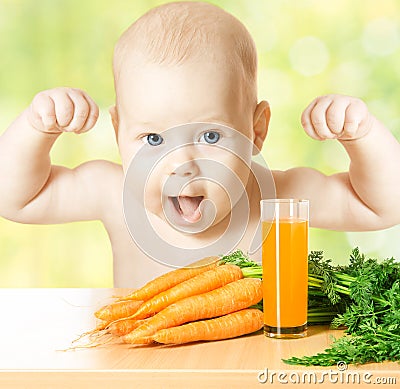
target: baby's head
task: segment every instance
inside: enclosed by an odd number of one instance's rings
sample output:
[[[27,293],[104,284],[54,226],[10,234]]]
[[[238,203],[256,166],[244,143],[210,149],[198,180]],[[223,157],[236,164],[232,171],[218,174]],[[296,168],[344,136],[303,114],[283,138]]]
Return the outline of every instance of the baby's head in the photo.
[[[170,176],[192,178],[202,172],[196,161],[206,158],[218,162],[235,172],[245,187],[249,175],[248,166],[253,152],[261,147],[267,131],[270,112],[267,102],[257,103],[257,57],[254,42],[245,27],[236,18],[219,8],[208,3],[194,2],[179,2],[166,4],[151,10],[136,21],[123,33],[115,48],[113,65],[116,95],[116,105],[111,111],[123,165],[126,170],[132,158],[145,146],[155,153],[176,141],[176,136],[181,136],[181,143],[192,146],[168,150],[152,174],[156,178],[153,183],[151,177],[147,183],[154,196],[145,196],[149,203],[145,206],[157,215],[161,210],[158,206],[162,192],[158,187]],[[209,182],[204,189],[198,182],[198,188],[193,184],[188,185],[181,192],[181,204],[175,204],[177,208],[182,207],[187,220],[196,216],[189,215],[201,199],[208,198],[226,203],[227,193],[216,184]],[[233,136],[226,128],[235,129],[242,138],[240,147],[231,146]],[[178,131],[163,133],[167,129],[185,123],[193,123]],[[227,212],[217,213],[216,220],[221,219]],[[223,151],[224,147],[235,152]],[[249,142],[243,142],[243,137],[247,138]],[[203,123],[215,123],[208,126]],[[196,199],[186,202],[191,197]]]

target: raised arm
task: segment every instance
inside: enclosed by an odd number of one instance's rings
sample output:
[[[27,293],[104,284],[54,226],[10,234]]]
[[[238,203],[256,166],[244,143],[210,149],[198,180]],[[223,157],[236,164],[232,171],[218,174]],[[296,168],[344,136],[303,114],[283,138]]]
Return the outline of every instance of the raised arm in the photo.
[[[348,172],[327,176],[313,169],[299,168],[279,173],[277,179],[288,184],[283,186],[287,195],[300,195],[310,198],[311,210],[310,221],[316,227],[343,230],[372,230],[383,229],[400,223],[400,144],[387,128],[373,116],[369,112],[364,102],[353,97],[338,95],[328,95],[316,99],[307,107],[302,116],[302,124],[308,135],[317,140],[336,139],[343,145],[351,160]]]
[[[92,163],[84,164],[75,169],[68,169],[63,167],[51,165],[49,153],[54,143],[63,132],[81,133],[87,131],[93,127],[97,120],[98,114],[98,107],[86,93],[77,89],[67,88],[58,88],[41,92],[35,96],[31,104],[12,124],[0,137],[0,215],[11,220],[27,223],[55,223],[90,219],[94,217],[95,211],[93,203],[93,187],[95,183],[90,181],[96,178],[96,170]]]

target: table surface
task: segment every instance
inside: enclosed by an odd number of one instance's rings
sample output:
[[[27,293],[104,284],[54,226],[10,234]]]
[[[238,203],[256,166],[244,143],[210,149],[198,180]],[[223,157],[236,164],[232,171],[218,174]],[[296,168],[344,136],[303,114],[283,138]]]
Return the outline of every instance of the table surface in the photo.
[[[360,376],[370,374],[370,379],[396,380],[397,384],[390,382],[388,387],[400,387],[400,364],[391,362],[358,366],[349,366],[341,373],[335,365],[331,368],[290,366],[282,362],[282,358],[314,354],[322,351],[330,345],[333,336],[340,337],[343,331],[329,329],[325,326],[309,327],[307,338],[291,340],[279,340],[266,338],[262,333],[216,342],[201,342],[176,346],[136,346],[117,344],[88,349],[66,351],[71,345],[71,341],[84,332],[94,328],[96,321],[92,313],[101,306],[113,301],[113,296],[126,294],[130,290],[110,289],[0,289],[0,302],[2,309],[0,324],[0,387],[24,387],[28,381],[30,388],[52,388],[59,380],[63,380],[63,387],[79,387],[96,383],[97,388],[107,387],[112,382],[118,381],[118,388],[131,387],[134,381],[135,387],[187,387],[190,380],[190,387],[255,387],[261,385],[258,379],[281,386],[291,386],[278,381],[278,372],[284,372],[283,381],[291,374],[294,381],[305,372],[318,374],[317,379],[325,372],[333,371],[339,379],[348,379],[342,374],[355,373]],[[298,384],[292,387],[302,387]]]

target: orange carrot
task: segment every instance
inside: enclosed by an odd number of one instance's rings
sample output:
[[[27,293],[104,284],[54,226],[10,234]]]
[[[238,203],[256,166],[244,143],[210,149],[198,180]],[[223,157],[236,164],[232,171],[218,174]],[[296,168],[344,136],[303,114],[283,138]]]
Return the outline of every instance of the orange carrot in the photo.
[[[102,321],[98,322],[94,330],[91,331],[96,332],[104,330],[111,322],[107,320],[100,320]]]
[[[158,294],[169,289],[174,286],[195,276],[216,267],[218,265],[219,257],[207,257],[189,266],[171,271],[160,276],[149,282],[141,288],[124,297],[120,298],[120,300],[141,300],[146,301]]]
[[[142,324],[145,320],[123,319],[119,319],[119,320],[108,323],[104,321],[97,325],[96,328],[81,335],[76,339],[71,342],[75,345],[73,348],[80,348],[93,347],[107,343],[118,340],[118,338],[129,333]],[[78,346],[78,342],[80,342]]]
[[[161,330],[157,332],[152,336],[152,340],[164,344],[179,344],[197,341],[203,341],[227,339],[251,333],[257,331],[263,327],[263,312],[257,309],[244,309],[239,311],[216,318],[212,319],[193,322],[179,326]]]
[[[105,328],[111,323],[108,321],[103,320],[98,323],[94,329],[88,331],[83,333],[77,338],[72,341],[72,344],[76,343],[81,340],[86,338],[90,339],[91,338],[100,336],[100,334],[104,333]]]
[[[204,293],[218,288],[236,280],[243,278],[242,270],[238,266],[228,264],[226,265],[222,265],[193,277],[155,296],[141,305],[139,309],[130,318],[142,319],[146,318],[160,311],[173,303],[188,297]]]
[[[136,312],[141,305],[142,305],[143,301],[133,301],[127,300],[129,301],[119,301],[105,306],[96,311],[94,315],[99,319],[104,320],[110,322],[125,317],[130,316]]]
[[[107,331],[113,335],[118,336],[122,336],[127,334],[131,332],[138,327],[143,323],[143,320],[129,319],[123,319],[121,320],[115,321],[110,324],[107,328]]]
[[[155,315],[145,320],[143,324],[133,331],[123,337],[124,342],[142,344],[152,342],[151,336],[155,334],[159,330],[176,326],[187,322],[220,316],[246,308],[259,302],[262,298],[262,291],[261,280],[257,279],[246,278],[237,280],[219,288],[206,293],[186,298],[171,305]]]

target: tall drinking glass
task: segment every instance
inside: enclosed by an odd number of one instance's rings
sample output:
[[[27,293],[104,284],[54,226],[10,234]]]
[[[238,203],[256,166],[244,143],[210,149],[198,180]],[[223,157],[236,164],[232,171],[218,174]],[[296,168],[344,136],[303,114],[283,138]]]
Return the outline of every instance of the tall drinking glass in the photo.
[[[308,254],[308,238],[309,204],[308,200],[286,199],[261,200],[262,244],[263,290],[264,332],[266,336],[276,338],[297,338],[306,336],[307,324]]]

